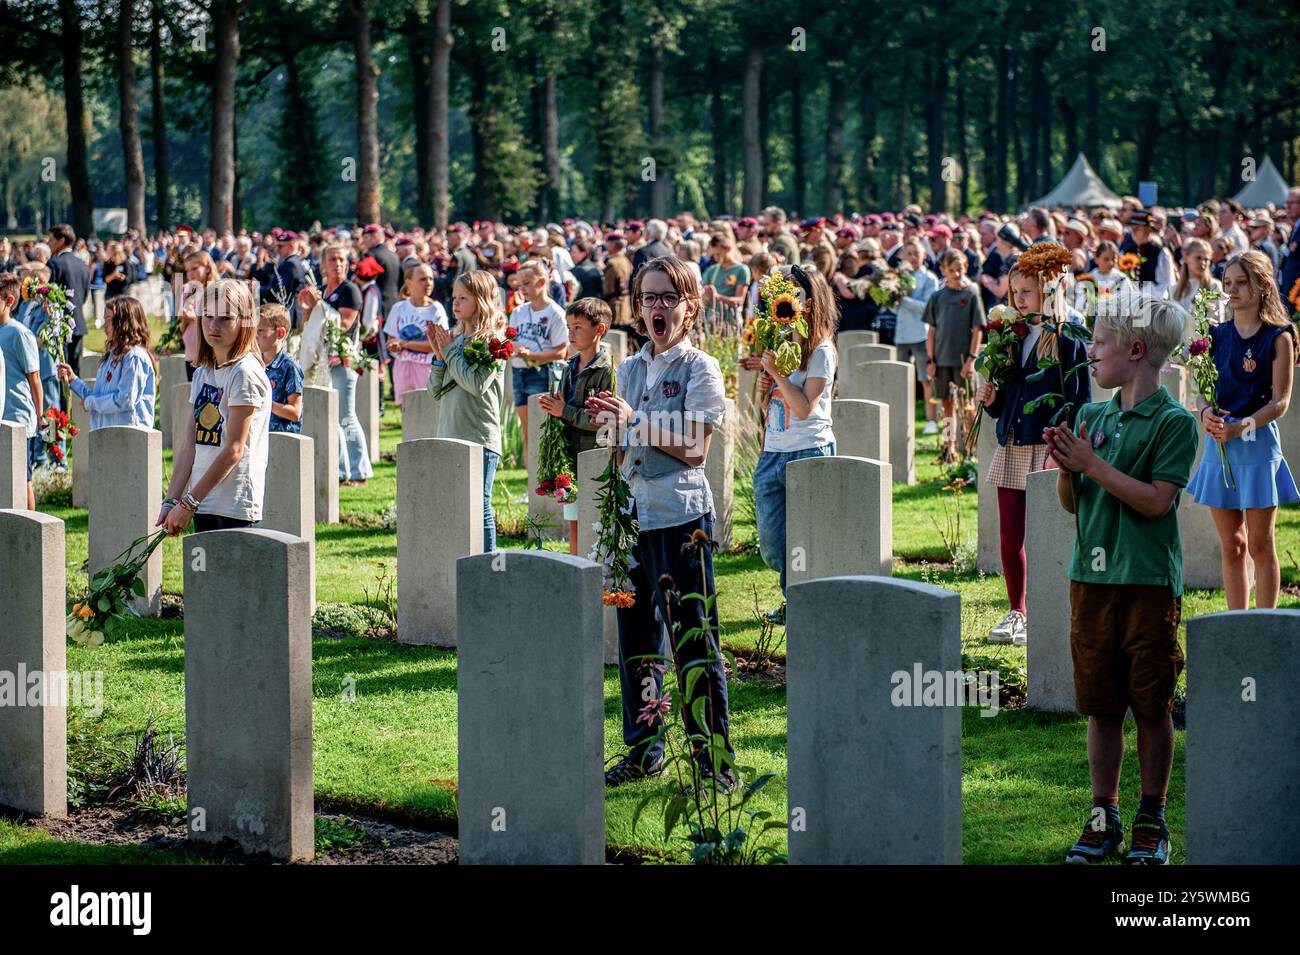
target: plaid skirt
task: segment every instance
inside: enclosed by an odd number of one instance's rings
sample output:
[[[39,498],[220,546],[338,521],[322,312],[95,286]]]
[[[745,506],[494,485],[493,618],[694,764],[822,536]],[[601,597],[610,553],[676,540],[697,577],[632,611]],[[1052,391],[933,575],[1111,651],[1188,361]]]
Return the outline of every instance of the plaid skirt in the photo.
[[[990,462],[985,481],[994,486],[1025,491],[1028,472],[1047,469],[1049,452],[1045,444],[1029,445],[999,445]]]

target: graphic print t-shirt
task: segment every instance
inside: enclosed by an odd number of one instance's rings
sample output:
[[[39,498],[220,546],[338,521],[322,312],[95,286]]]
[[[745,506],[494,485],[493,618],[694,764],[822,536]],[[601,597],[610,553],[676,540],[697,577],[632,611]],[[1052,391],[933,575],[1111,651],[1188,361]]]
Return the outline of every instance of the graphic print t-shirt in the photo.
[[[449,329],[449,323],[443,305],[435,301],[424,307],[413,306],[408,300],[400,300],[393,307],[385,323],[384,332],[390,338],[400,339],[403,343],[427,341],[426,328],[432,323]],[[403,349],[395,353],[395,361],[432,364],[433,354]]]
[[[516,348],[525,348],[532,352],[548,350],[568,343],[568,331],[564,309],[554,302],[541,309],[534,309],[530,303],[526,302],[511,312],[509,324],[517,330]],[[527,362],[519,358],[513,358],[512,367],[527,368]]]
[[[191,384],[191,397],[196,428],[194,460],[187,492],[206,473],[227,439],[226,429],[231,407],[250,406],[254,409],[243,456],[223,481],[210,491],[200,505],[199,512],[252,521],[261,521],[269,440],[268,419],[270,415],[271,386],[259,357],[250,352],[237,361],[217,369],[201,366],[196,369]]]
[[[808,360],[807,371],[796,371],[789,376],[791,383],[802,388],[809,377],[826,379],[826,383],[817,401],[813,404],[808,417],[804,419],[794,419],[782,398],[780,390],[774,386],[766,420],[764,451],[785,452],[808,450],[834,442],[831,414],[831,395],[836,366],[836,353],[831,342],[823,342],[814,349]]]

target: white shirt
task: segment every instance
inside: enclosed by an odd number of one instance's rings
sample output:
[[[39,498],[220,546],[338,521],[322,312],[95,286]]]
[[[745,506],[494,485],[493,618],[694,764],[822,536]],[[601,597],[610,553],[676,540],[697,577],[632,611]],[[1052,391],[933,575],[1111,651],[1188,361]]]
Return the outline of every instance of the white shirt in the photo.
[[[529,301],[517,307],[511,314],[509,323],[518,333],[515,343],[516,349],[525,348],[531,352],[547,350],[568,344],[568,332],[565,312],[557,303],[550,301],[543,309],[534,309]],[[512,358],[512,367],[525,368],[530,366],[523,358]]]
[[[443,305],[435,300],[423,307],[416,307],[408,300],[403,299],[394,304],[384,325],[384,332],[388,338],[401,340],[404,344],[409,341],[426,341],[426,328],[430,325],[437,325],[449,329],[449,322]],[[433,357],[432,353],[402,350],[395,352],[395,361],[431,364]]]
[[[631,362],[643,361],[649,366],[646,372],[645,393],[650,394],[664,376],[671,364],[685,352],[696,352],[694,359],[701,366],[693,370],[684,399],[684,418],[710,424],[716,429],[723,423],[726,406],[724,383],[717,359],[684,340],[661,354],[653,355],[653,343],[647,342],[639,352],[624,359],[616,373],[620,396],[645,418],[641,396],[629,394],[626,389]],[[702,465],[694,468],[684,467],[661,478],[648,480],[637,470],[629,481],[629,489],[636,504],[638,523],[642,531],[661,529],[686,523],[714,511],[714,502]]]
[[[812,404],[808,417],[803,419],[794,418],[783,399],[779,387],[774,387],[767,415],[763,451],[788,452],[814,449],[834,442],[831,414],[831,395],[836,366],[836,354],[833,345],[828,341],[818,345],[809,357],[806,371],[797,370],[789,376],[790,382],[801,389],[809,378],[823,378],[825,384],[817,400]]]
[[[190,392],[196,427],[194,460],[186,491],[190,490],[203,476],[229,439],[226,429],[231,407],[250,406],[254,409],[243,456],[235,467],[201,502],[198,512],[257,522],[262,519],[269,438],[269,420],[271,404],[271,386],[257,352],[249,352],[237,361],[216,369],[200,366],[195,370]]]

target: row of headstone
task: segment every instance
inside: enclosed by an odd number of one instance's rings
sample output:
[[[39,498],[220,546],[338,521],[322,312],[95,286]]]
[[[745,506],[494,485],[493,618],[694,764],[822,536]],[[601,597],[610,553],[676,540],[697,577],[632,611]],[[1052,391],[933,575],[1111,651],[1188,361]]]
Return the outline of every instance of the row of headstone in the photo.
[[[878,401],[888,406],[889,461],[893,466],[893,479],[896,483],[915,484],[915,400],[916,386],[914,366],[909,362],[890,360],[868,360],[846,365],[841,369],[836,395],[840,399],[864,399]],[[891,346],[856,345],[849,351],[858,355],[865,349],[879,349]]]
[[[861,457],[883,462],[890,461],[889,405],[883,402],[864,399],[840,398],[832,400],[832,418],[837,454],[852,457]]]
[[[303,408],[301,420],[301,433],[313,441],[314,469],[315,518],[317,523],[334,524],[339,523],[339,433],[338,414],[340,395],[334,388],[305,385],[303,389]]]
[[[0,508],[21,510],[27,508],[27,476],[28,442],[24,426],[0,420]]]
[[[177,405],[174,394],[178,386],[185,386],[185,405],[188,406],[189,381],[187,370],[187,364],[183,355],[170,355],[157,358],[156,392],[155,393],[158,425],[164,449],[175,448],[176,428],[184,425],[179,417],[182,407]]]
[[[839,576],[795,583],[789,590],[787,653],[789,853],[793,863],[959,863],[962,857],[961,704],[974,701],[960,662],[960,595],[942,588],[876,576]],[[465,556],[456,563],[460,860],[467,863],[600,863],[604,861],[603,706],[601,567],[581,557],[528,551]],[[194,841],[233,839],[246,851],[302,861],[313,857],[311,677],[307,541],[259,528],[198,534],[185,538],[186,643],[185,672],[189,829]],[[1189,863],[1295,863],[1300,861],[1300,818],[1293,812],[1300,771],[1300,732],[1292,730],[1290,689],[1300,677],[1300,611],[1227,612],[1192,619],[1188,629],[1196,663],[1188,684],[1186,778]],[[45,514],[0,510],[0,604],[9,609],[9,624],[0,631],[0,671],[65,672],[63,522]],[[0,706],[0,804],[43,816],[66,813],[66,708],[57,701],[47,706]],[[565,620],[565,626],[537,629],[537,619]]]

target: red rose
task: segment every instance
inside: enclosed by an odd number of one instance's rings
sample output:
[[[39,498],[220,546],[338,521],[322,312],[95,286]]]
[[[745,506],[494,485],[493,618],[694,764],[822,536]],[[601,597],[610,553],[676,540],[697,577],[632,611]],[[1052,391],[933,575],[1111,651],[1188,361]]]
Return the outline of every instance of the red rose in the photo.
[[[1003,324],[1001,320],[993,320],[988,323],[988,328],[992,331],[999,331],[1003,329]]]
[[[565,474],[559,474],[554,480],[555,486],[559,488],[568,488],[571,484],[571,478]]]
[[[1191,342],[1189,350],[1191,356],[1198,356],[1208,351],[1210,346],[1210,340],[1205,338],[1201,338]]]
[[[50,447],[50,452],[53,458],[57,461],[62,461],[64,457],[64,453],[62,449],[59,445],[55,444]]]
[[[1019,337],[1026,337],[1029,331],[1029,327],[1027,323],[1021,320],[1014,323],[1012,327],[1013,332]]]
[[[75,437],[79,434],[79,429],[74,425],[69,427],[68,431],[69,437]]]
[[[518,333],[514,327],[507,326],[505,333],[507,340],[513,341],[517,337]]]

